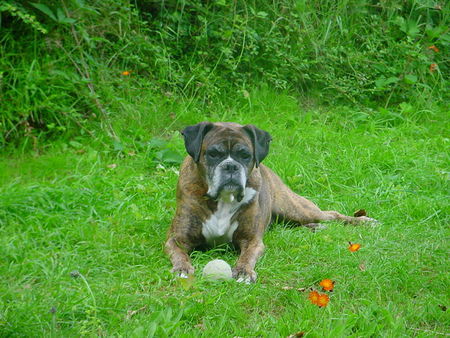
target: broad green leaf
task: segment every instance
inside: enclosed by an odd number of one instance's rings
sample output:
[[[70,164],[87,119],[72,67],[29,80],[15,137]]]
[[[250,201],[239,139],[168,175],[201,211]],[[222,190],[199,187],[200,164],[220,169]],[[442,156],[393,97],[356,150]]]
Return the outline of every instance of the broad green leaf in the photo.
[[[114,151],[122,151],[124,150],[124,146],[121,142],[117,141],[114,141],[113,143]]]
[[[69,143],[73,148],[78,149],[82,148],[83,146],[82,144],[76,141],[72,141],[74,140],[70,141],[69,142]]]
[[[265,11],[261,11],[257,13],[257,16],[260,17],[264,18],[268,16],[268,13],[264,12]]]
[[[164,148],[167,144],[167,141],[166,141],[162,139],[157,138],[153,138],[148,142],[148,146],[153,149],[160,149]]]
[[[43,4],[37,3],[29,3],[33,6],[48,16],[55,21],[58,21],[55,15],[49,7]]]
[[[173,150],[169,149],[165,149],[160,151],[156,154],[156,158],[162,162],[168,164],[181,164],[184,158],[184,157],[177,152]]]
[[[66,16],[62,9],[61,8],[57,8],[56,12],[57,16],[58,22],[62,22],[66,17]]]
[[[384,88],[390,85],[391,84],[398,82],[399,78],[397,77],[392,77],[386,78],[382,76],[383,77],[381,77],[375,81],[375,84],[377,88]]]
[[[410,74],[406,75],[405,74],[404,81],[404,82],[408,84],[412,84],[416,83],[418,79],[417,76]]]

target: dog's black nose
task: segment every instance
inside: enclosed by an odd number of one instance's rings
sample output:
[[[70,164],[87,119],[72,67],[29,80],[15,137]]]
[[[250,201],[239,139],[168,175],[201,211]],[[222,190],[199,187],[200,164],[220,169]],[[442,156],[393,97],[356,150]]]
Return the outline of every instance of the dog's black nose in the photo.
[[[225,164],[224,169],[225,171],[233,173],[234,172],[238,171],[239,169],[238,165],[234,163],[230,162]]]

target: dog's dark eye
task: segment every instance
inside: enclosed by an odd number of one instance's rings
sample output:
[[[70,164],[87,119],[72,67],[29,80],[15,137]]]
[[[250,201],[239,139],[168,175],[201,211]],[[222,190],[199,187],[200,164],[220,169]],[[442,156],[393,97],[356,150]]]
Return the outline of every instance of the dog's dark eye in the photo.
[[[241,151],[237,154],[243,159],[246,160],[250,159],[251,155],[246,151]]]
[[[213,159],[217,159],[221,157],[222,156],[220,152],[216,150],[212,150],[208,151],[207,155],[211,158]]]

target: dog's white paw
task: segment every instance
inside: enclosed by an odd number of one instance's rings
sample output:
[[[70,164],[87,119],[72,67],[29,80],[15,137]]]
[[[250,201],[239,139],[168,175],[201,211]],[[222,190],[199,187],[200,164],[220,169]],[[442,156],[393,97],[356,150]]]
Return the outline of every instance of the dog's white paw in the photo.
[[[356,218],[366,225],[375,226],[377,226],[381,224],[378,220],[365,216],[361,216]]]
[[[194,274],[194,268],[190,265],[181,265],[179,266],[174,266],[171,271],[171,272],[175,274],[176,277],[183,278],[188,278],[190,274],[191,275]]]
[[[253,270],[249,270],[242,268],[234,268],[233,271],[233,278],[239,283],[241,283],[250,284],[255,282],[257,278],[257,273]]]
[[[316,232],[314,231],[319,231],[327,229],[328,228],[324,225],[320,223],[308,223],[303,225],[303,226],[309,228],[311,231]]]

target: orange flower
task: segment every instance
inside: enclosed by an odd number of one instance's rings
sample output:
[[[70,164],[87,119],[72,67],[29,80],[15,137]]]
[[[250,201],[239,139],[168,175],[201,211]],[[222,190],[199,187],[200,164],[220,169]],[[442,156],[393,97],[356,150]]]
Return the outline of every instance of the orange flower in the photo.
[[[350,241],[349,243],[349,247],[348,248],[351,252],[355,252],[359,250],[361,247],[361,245],[356,243],[353,243],[353,245]]]
[[[434,45],[430,46],[427,48],[430,49],[437,53],[438,51],[439,53],[439,49]]]
[[[430,72],[434,72],[437,68],[438,65],[436,63],[432,63],[429,68]]]
[[[320,295],[319,294],[317,291],[312,291],[309,293],[309,297],[308,297],[312,304],[313,304],[317,305],[319,300]]]
[[[128,76],[132,73],[129,71],[123,71],[121,74],[125,76]]]
[[[326,294],[320,294],[318,299],[317,304],[319,307],[323,307],[327,306],[327,305],[329,302],[329,296]]]
[[[332,291],[334,287],[334,281],[333,281],[330,279],[325,279],[321,281],[319,285],[322,286],[323,290],[326,291]]]

